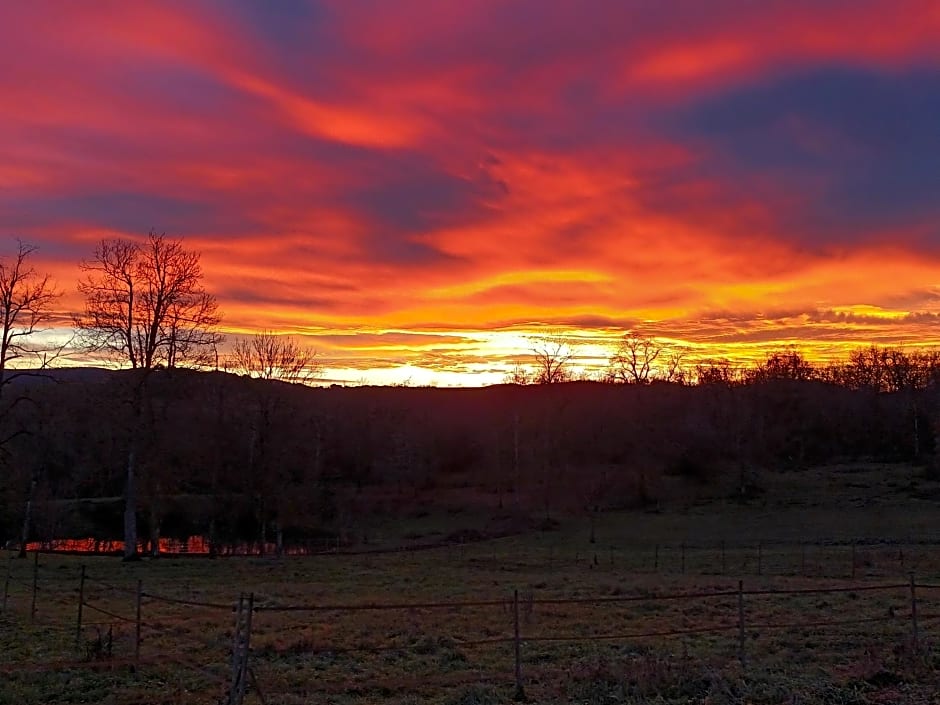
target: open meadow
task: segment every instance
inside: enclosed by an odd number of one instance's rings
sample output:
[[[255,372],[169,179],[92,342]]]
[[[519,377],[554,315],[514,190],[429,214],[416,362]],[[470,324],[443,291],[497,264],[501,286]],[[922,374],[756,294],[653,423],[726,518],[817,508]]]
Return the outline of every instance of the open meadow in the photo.
[[[4,559],[8,590],[0,635],[0,704],[89,702],[135,704],[223,702],[230,682],[235,606],[241,594],[253,598],[247,702],[300,703],[426,702],[464,704],[509,702],[515,695],[514,624],[518,616],[521,678],[528,700],[549,703],[930,703],[940,690],[940,556],[936,550],[934,500],[911,498],[910,491],[886,492],[892,472],[903,478],[908,470],[875,467],[852,470],[850,483],[830,468],[831,490],[798,502],[779,487],[775,503],[689,505],[652,513],[603,513],[595,519],[595,543],[590,543],[590,517],[570,517],[520,535],[419,550],[447,528],[467,531],[478,518],[452,514],[415,516],[387,526],[388,544],[413,542],[409,550],[277,558],[169,558],[126,563],[111,557],[45,555]],[[139,580],[141,589],[139,655],[135,653]],[[78,633],[79,590],[83,592],[82,627]],[[930,494],[932,487],[920,481],[915,491]],[[774,482],[794,482],[783,474]]]

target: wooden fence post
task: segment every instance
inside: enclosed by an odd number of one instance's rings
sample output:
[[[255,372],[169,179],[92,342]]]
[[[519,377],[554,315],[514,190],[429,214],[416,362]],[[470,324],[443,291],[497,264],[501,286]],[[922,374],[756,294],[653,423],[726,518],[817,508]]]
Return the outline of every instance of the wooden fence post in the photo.
[[[726,550],[726,543],[723,539],[721,542],[721,571],[722,575],[727,575]]]
[[[254,605],[254,595],[252,591],[248,597],[244,641],[244,655],[242,663],[242,673],[238,704],[242,705],[246,689],[249,670],[250,641],[252,628],[252,621]]]
[[[915,652],[918,650],[918,629],[917,608],[915,575],[913,570],[910,573],[910,587],[911,609],[911,635],[913,648]]]
[[[686,565],[686,546],[684,542],[682,542],[680,547],[681,557],[681,573],[685,575]]]
[[[654,572],[658,572],[659,568],[659,544],[656,544],[654,551]]]
[[[254,600],[253,593],[249,593],[247,600],[243,594],[239,597],[233,641],[232,662],[232,680],[227,699],[225,705],[243,705],[248,676],[254,677],[249,669],[248,662],[250,651],[250,641]]]
[[[801,552],[800,575],[804,577],[806,573],[805,569],[806,565],[806,545],[805,541],[801,541],[800,548],[801,546]]]
[[[142,602],[142,580],[138,579],[137,583],[136,598],[135,653],[135,664],[139,669],[140,658],[141,636],[141,624]]]
[[[226,705],[232,705],[235,701],[235,695],[238,679],[238,673],[240,668],[239,653],[239,647],[241,635],[241,628],[245,598],[244,593],[239,594],[238,603],[235,612],[235,623],[233,631],[231,685]]]
[[[739,660],[743,670],[746,668],[746,639],[745,630],[744,607],[743,580],[739,580],[738,587],[738,650]]]
[[[31,609],[30,616],[30,620],[34,621],[36,616],[37,606],[38,576],[38,563],[39,553],[38,548],[34,553],[33,572]]]
[[[852,579],[856,579],[856,543],[854,540],[851,547],[851,575]]]
[[[757,574],[758,576],[762,575],[762,561],[763,555],[762,542],[759,542],[758,545],[757,570]]]
[[[521,642],[520,631],[519,608],[519,596],[517,588],[513,596],[514,636],[514,648],[515,678],[516,690],[514,696],[514,700],[518,702],[525,701],[526,698],[522,681],[521,664]]]
[[[84,591],[86,576],[86,567],[83,563],[81,567],[80,578],[77,614],[77,618],[75,643],[76,649],[80,649],[81,643],[82,624],[84,600]]]

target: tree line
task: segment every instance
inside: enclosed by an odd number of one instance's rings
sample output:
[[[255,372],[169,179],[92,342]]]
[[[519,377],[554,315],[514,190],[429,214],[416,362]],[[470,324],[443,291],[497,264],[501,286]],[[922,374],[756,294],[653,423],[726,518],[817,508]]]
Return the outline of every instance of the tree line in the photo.
[[[0,480],[0,536],[24,545],[27,539],[78,536],[125,539],[125,558],[136,558],[140,544],[157,551],[160,536],[206,535],[212,544],[251,540],[280,552],[286,543],[329,534],[367,540],[371,517],[436,502],[478,505],[518,518],[652,504],[701,485],[727,485],[739,499],[760,491],[766,472],[850,458],[914,461],[933,471],[940,354],[874,346],[857,349],[837,363],[813,364],[796,348],[784,348],[743,369],[723,360],[688,361],[684,350],[632,332],[622,338],[598,381],[573,381],[574,349],[563,337],[544,337],[533,341],[533,355],[500,386],[471,390],[311,387],[320,367],[316,352],[287,337],[265,332],[240,340],[222,355],[219,305],[204,286],[199,254],[154,231],[142,241],[103,240],[82,267],[83,310],[72,319],[77,338],[68,345],[107,354],[123,364],[120,371],[55,369],[61,347],[43,346],[36,335],[55,322],[57,293],[49,279],[30,266],[34,248],[21,242],[15,256],[0,264],[0,446],[6,471]]]
[[[552,384],[575,381],[589,381],[641,385],[664,382],[686,385],[714,384],[741,385],[773,380],[816,380],[854,389],[868,389],[887,392],[924,389],[940,381],[940,351],[929,349],[906,349],[899,346],[880,346],[873,344],[851,350],[845,358],[826,362],[813,362],[794,345],[767,352],[763,358],[748,364],[735,364],[725,358],[691,358],[686,347],[629,331],[616,344],[604,367],[600,371],[587,372],[577,367],[577,342],[560,335],[533,337],[528,362],[518,361],[503,380],[509,384]]]
[[[279,552],[291,544],[326,536],[366,542],[378,519],[431,510],[490,513],[525,526],[572,513],[654,507],[703,493],[748,502],[764,493],[769,473],[800,470],[823,463],[869,460],[911,463],[912,472],[934,473],[937,396],[935,386],[911,394],[848,388],[816,380],[769,380],[738,385],[657,383],[634,385],[581,382],[546,385],[502,385],[473,389],[378,387],[312,387],[221,372],[162,368],[152,371],[139,418],[133,412],[136,371],[57,370],[57,381],[22,379],[15,389],[32,400],[13,409],[7,422],[26,431],[6,442],[7,471],[0,478],[0,535],[10,540],[56,538],[91,536],[107,540],[124,537],[128,449],[135,449],[135,538],[154,552],[161,537],[207,536],[214,546],[251,541]],[[34,507],[27,527],[22,525],[27,496]]]

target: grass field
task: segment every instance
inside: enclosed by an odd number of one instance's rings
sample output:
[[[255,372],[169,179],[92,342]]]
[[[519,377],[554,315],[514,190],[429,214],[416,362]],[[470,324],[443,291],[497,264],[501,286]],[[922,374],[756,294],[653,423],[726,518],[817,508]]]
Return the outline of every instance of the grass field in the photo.
[[[871,467],[843,473],[818,471],[834,483],[805,500],[778,487],[777,500],[750,506],[715,502],[668,508],[662,513],[609,513],[597,518],[597,543],[588,543],[588,518],[564,518],[555,531],[536,531],[496,540],[418,551],[297,558],[163,559],[127,564],[111,558],[42,555],[39,562],[36,618],[31,622],[33,559],[4,561],[14,580],[0,625],[0,703],[216,703],[223,696],[228,677],[235,603],[240,593],[254,594],[251,665],[267,703],[433,703],[466,705],[507,702],[514,696],[512,591],[521,594],[522,668],[528,699],[546,703],[934,703],[940,690],[940,590],[917,588],[918,644],[913,645],[908,571],[915,570],[918,584],[940,585],[940,554],[928,541],[936,506],[925,483],[893,492],[890,469]],[[738,595],[661,602],[655,597],[677,593],[736,592],[740,579],[747,590],[846,588],[844,592],[748,595],[745,599],[745,665],[739,661]],[[461,514],[414,516],[387,528],[420,541],[462,525]],[[278,607],[491,601],[489,606],[369,610],[273,611]],[[142,601],[141,665],[133,670],[137,580],[146,594],[208,604],[194,607],[145,597]],[[85,602],[118,617],[83,608],[85,627],[76,645],[79,574],[86,565]],[[113,629],[112,661],[97,659],[98,635]],[[634,634],[693,630],[720,626],[721,632],[635,638]],[[545,604],[554,598],[635,598],[647,600]],[[856,546],[853,579],[852,540],[879,538],[887,543]],[[792,628],[781,625],[822,622],[856,623]],[[249,692],[245,702],[261,702],[256,692]],[[863,588],[896,584],[884,592]],[[680,552],[687,543],[684,574]],[[725,541],[723,570],[719,542]]]

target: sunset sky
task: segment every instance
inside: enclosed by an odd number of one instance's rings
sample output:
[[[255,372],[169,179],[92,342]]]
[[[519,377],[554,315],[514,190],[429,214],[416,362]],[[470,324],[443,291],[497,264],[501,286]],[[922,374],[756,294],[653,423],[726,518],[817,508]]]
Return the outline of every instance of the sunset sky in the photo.
[[[822,359],[864,343],[934,345],[940,340],[940,8],[935,0],[295,0],[65,1],[0,3],[0,244],[9,251],[16,236],[40,246],[36,266],[51,273],[63,291],[63,313],[79,309],[78,264],[102,237],[143,235],[154,227],[202,251],[207,286],[220,300],[226,332],[235,335],[266,329],[296,334],[320,351],[328,380],[449,384],[497,383],[530,346],[527,336],[546,330],[584,341],[581,356],[603,358],[601,345],[632,329],[686,345],[697,354],[746,359],[791,342]]]

